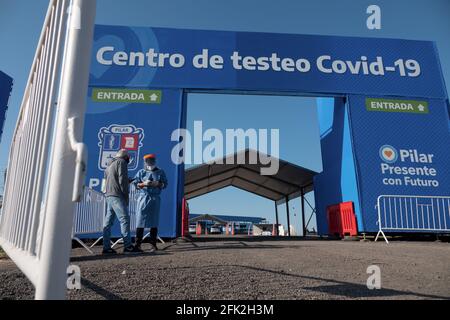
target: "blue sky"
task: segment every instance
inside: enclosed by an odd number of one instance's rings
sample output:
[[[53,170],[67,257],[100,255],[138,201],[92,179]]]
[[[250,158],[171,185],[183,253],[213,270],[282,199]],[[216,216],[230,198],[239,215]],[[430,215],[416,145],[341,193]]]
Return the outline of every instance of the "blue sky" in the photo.
[[[106,24],[201,29],[290,33],[398,38],[436,41],[440,55],[448,92],[450,83],[450,0],[384,0],[316,0],[312,1],[290,0],[271,1],[267,0],[128,0],[98,0],[97,23]],[[195,120],[203,120],[205,128],[280,128],[281,157],[287,160],[314,170],[320,170],[321,166],[317,124],[314,99],[295,97],[276,97],[216,95],[190,95],[189,100],[188,128]],[[0,150],[0,168],[5,168],[11,138],[23,93],[48,4],[48,0],[0,0],[0,69],[13,77],[15,82]],[[252,215],[273,218],[273,202],[230,188],[193,200],[191,204],[192,211],[200,213]],[[382,10],[382,29],[374,31],[366,29],[366,8],[371,4],[378,4]],[[297,227],[299,203],[293,202],[291,207]],[[279,213],[284,216],[282,209]]]

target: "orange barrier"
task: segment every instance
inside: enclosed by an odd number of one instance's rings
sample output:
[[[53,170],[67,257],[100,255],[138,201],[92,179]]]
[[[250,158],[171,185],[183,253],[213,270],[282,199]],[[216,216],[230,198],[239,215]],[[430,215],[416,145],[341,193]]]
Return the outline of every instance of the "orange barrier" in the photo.
[[[196,230],[196,235],[201,235],[202,233],[202,228],[200,223],[197,223]]]
[[[348,236],[357,236],[357,229],[356,218],[354,210],[354,206],[353,202],[345,202],[340,204],[334,205],[327,207],[327,215],[329,230],[329,235],[336,235],[341,237]]]

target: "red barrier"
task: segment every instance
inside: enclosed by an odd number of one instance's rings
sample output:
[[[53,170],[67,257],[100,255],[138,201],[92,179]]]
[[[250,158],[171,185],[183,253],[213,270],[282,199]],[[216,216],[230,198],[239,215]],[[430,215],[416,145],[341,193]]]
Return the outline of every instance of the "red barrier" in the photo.
[[[346,202],[340,204],[334,205],[327,207],[327,215],[329,230],[329,235],[337,235],[341,237],[348,236],[357,236],[357,229],[356,218],[354,210],[354,206],[353,202]]]
[[[188,203],[185,198],[183,198],[182,203],[182,237],[186,237],[190,236],[189,229],[189,207]]]

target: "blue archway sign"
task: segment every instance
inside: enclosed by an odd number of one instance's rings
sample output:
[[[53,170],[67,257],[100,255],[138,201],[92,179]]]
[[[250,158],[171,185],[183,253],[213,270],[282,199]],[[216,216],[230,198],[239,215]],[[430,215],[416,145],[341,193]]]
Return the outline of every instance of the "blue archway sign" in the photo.
[[[103,174],[104,160],[119,148],[128,146],[136,158],[130,170],[131,176],[143,165],[138,156],[148,152],[160,154],[160,164],[167,170],[170,188],[164,193],[161,223],[162,236],[174,237],[179,234],[179,208],[183,187],[183,167],[171,163],[171,152],[175,144],[170,138],[173,130],[184,127],[186,119],[184,93],[186,89],[265,92],[277,94],[294,93],[316,96],[321,95],[338,97],[331,106],[322,105],[319,113],[322,135],[322,149],[324,169],[315,182],[319,233],[326,233],[326,206],[343,201],[355,201],[359,232],[377,232],[375,202],[380,194],[435,195],[450,195],[450,138],[447,94],[435,44],[429,41],[260,33],[190,30],[98,25],[95,31],[92,59],[85,136],[91,159],[88,171],[91,186],[96,187]],[[397,174],[394,166],[407,171],[426,166],[437,174],[419,178],[434,181],[424,186],[405,184],[405,175]],[[432,163],[414,162],[406,155],[406,151],[432,156]]]

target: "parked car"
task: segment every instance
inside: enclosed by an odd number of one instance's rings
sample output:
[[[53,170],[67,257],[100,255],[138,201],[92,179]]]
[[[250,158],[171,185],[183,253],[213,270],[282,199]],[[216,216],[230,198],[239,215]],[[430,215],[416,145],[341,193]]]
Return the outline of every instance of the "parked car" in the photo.
[[[191,234],[195,234],[196,232],[196,225],[190,225],[189,228],[189,233]]]
[[[264,236],[272,236],[272,232],[270,231],[263,231],[261,235]]]
[[[213,225],[210,229],[210,234],[222,234],[222,227],[219,225]]]

